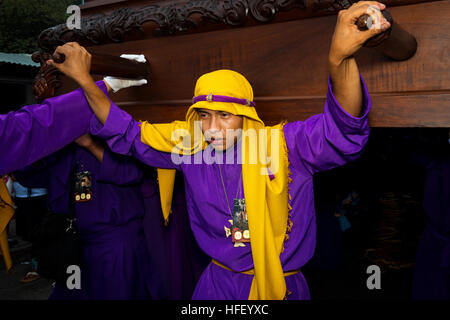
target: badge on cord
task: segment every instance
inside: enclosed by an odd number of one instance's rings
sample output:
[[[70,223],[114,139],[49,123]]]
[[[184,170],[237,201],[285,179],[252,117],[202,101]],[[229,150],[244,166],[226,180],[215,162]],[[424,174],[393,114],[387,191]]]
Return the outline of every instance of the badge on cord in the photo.
[[[92,180],[91,173],[88,171],[82,171],[77,173],[76,172],[75,189],[74,195],[75,199],[75,202],[86,202],[92,200]]]
[[[232,236],[233,242],[250,242],[250,234],[248,224],[248,219],[246,209],[245,198],[239,198],[234,200],[233,211],[233,215]]]
[[[245,247],[245,243],[250,243],[250,233],[248,225],[248,220],[245,202],[245,198],[238,198],[233,200],[233,219],[229,221],[231,225],[231,228],[224,227],[227,237],[232,236],[232,241],[235,247]]]

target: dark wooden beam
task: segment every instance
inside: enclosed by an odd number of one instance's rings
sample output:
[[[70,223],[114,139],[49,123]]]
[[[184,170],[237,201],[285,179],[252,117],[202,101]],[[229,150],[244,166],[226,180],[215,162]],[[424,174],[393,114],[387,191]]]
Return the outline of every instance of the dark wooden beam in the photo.
[[[322,112],[327,86],[327,57],[336,20],[335,15],[317,18],[275,23],[262,24],[251,28],[244,27],[178,35],[174,37],[154,37],[140,40],[89,46],[88,50],[93,53],[119,55],[123,53],[145,54],[151,64],[152,85],[128,89],[112,95],[112,99],[138,119],[156,122],[164,122],[183,119],[192,97],[196,79],[204,73],[223,68],[236,70],[244,75],[253,86],[258,111],[268,125],[284,119],[292,121],[303,120],[312,115]],[[370,124],[375,127],[450,127],[450,73],[446,72],[450,67],[450,62],[447,48],[450,29],[450,1],[436,1],[390,8],[393,17],[408,32],[415,36],[419,45],[417,52],[411,59],[398,63],[371,49],[363,48],[355,54],[361,74],[365,80],[373,100],[373,107],[370,117]],[[55,91],[56,95],[74,88],[67,79],[61,78],[63,86]]]

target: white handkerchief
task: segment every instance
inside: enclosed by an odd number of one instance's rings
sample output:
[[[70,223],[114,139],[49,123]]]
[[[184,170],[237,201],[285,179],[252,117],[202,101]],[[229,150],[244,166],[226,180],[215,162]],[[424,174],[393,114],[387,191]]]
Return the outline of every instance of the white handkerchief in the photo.
[[[138,55],[132,54],[123,54],[119,57],[124,58],[130,60],[135,60],[135,61],[143,63],[147,61],[144,55],[142,54]]]

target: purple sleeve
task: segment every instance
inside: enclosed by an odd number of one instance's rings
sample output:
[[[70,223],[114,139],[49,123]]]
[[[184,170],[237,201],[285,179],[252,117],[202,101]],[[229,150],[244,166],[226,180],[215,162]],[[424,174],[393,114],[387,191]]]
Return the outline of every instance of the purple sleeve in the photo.
[[[0,174],[7,173],[28,165],[60,149],[85,133],[89,132],[89,122],[93,113],[90,108],[89,104],[81,88],[72,92],[45,100],[42,104],[26,106],[15,112],[11,112],[5,115],[0,115],[0,147],[4,153],[0,158]],[[103,81],[98,81],[97,86],[107,95],[107,89]]]
[[[315,172],[328,170],[354,160],[358,158],[367,142],[370,130],[368,122],[368,114],[371,108],[371,99],[364,81],[360,74],[361,86],[363,93],[363,106],[362,110],[363,116],[359,117],[354,117],[347,112],[340,106],[333,93],[332,88],[331,78],[328,76],[328,91],[323,113],[311,117],[304,121],[300,121],[288,123],[284,126],[284,131],[289,152],[289,160],[292,166],[302,166],[312,174]]]
[[[132,119],[130,115],[116,106],[112,101],[111,108],[106,122],[104,125],[94,116],[92,116],[90,130],[92,134],[106,140],[111,150],[116,153],[132,156],[150,166],[169,169],[181,169],[171,159],[170,153],[162,152],[156,150],[145,144],[141,140],[141,129],[138,122]]]
[[[98,180],[103,182],[110,183],[118,185],[127,185],[136,184],[140,182],[143,176],[143,169],[140,163],[135,159],[131,157],[113,153],[107,148],[105,148],[99,174],[98,176]]]

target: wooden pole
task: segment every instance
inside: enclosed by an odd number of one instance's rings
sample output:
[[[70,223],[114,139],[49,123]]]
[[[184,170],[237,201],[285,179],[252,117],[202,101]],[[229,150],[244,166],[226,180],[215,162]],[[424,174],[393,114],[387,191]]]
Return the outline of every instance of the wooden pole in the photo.
[[[91,53],[91,73],[94,74],[106,76],[110,76],[136,79],[140,78],[144,78],[148,79],[149,73],[149,66],[148,62],[144,63],[140,63],[136,61],[130,60],[116,56],[101,54]],[[55,53],[52,55],[52,59],[57,63],[63,63],[65,60],[65,54]]]
[[[381,52],[391,58],[400,61],[406,60],[413,56],[417,49],[417,42],[414,36],[407,32],[399,25],[395,23],[391,15],[387,10],[380,11],[389,23],[390,23],[391,27],[385,31],[369,39],[365,42],[364,46],[373,48]],[[364,31],[369,29],[373,19],[369,14],[364,14],[357,20],[356,24],[359,30]]]

